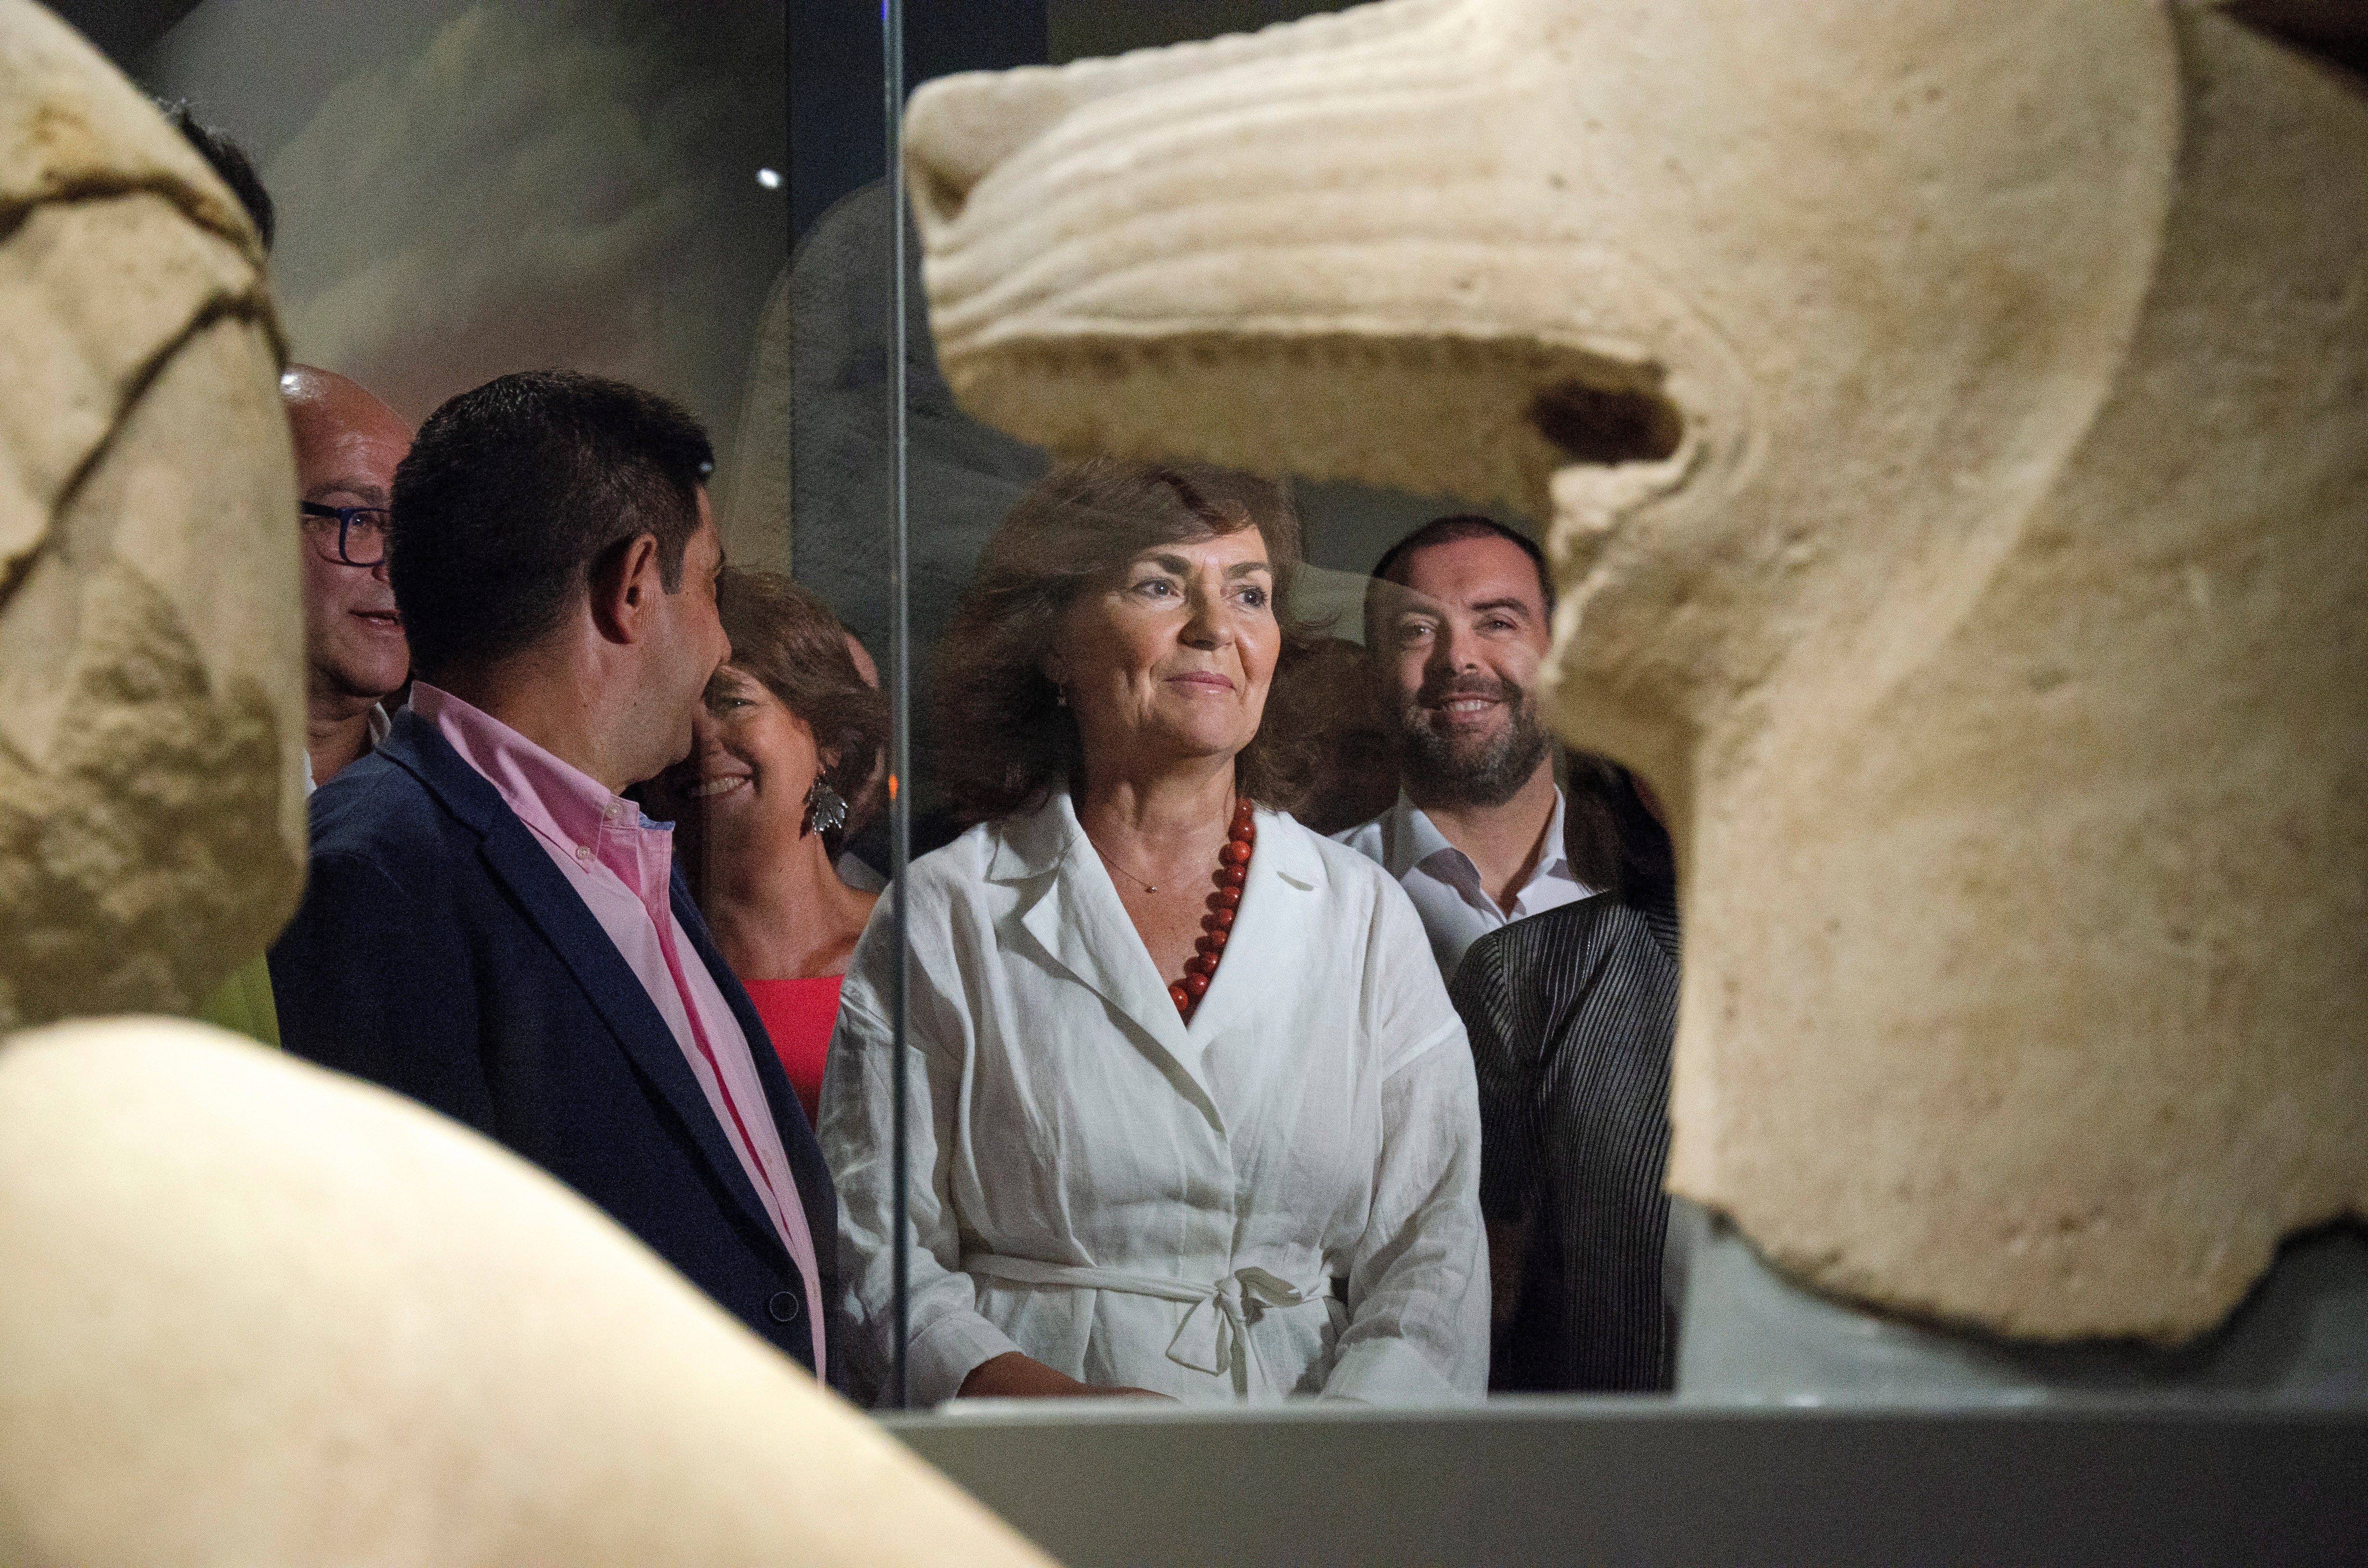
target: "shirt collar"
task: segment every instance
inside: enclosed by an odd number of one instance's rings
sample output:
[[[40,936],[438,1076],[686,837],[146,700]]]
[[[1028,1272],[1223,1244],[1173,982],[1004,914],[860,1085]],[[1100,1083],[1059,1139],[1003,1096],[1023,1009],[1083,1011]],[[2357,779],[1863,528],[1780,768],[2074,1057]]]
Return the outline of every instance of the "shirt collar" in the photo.
[[[392,717],[383,702],[371,705],[366,716],[368,743],[361,755],[368,756],[385,741],[391,732]],[[307,800],[316,790],[308,749],[304,754],[302,775],[302,791]]]
[[[1565,794],[1557,785],[1553,809],[1547,827],[1544,849],[1540,858],[1532,881],[1552,873],[1568,874],[1568,860],[1566,851]]]
[[[563,851],[586,863],[597,858],[625,876],[619,858],[607,852],[617,835],[646,828],[671,840],[669,828],[643,817],[637,806],[493,716],[446,691],[422,681],[415,683],[410,707],[437,730],[470,765],[492,784],[508,807],[530,829]],[[637,874],[625,878],[630,883],[643,884],[650,866],[644,857],[622,857]],[[665,868],[659,867],[658,882],[665,884]],[[647,894],[646,885],[636,885],[636,891]]]
[[[1385,868],[1394,879],[1402,881],[1412,869],[1430,864],[1439,857],[1447,857],[1446,864],[1465,878],[1477,878],[1476,868],[1466,854],[1445,838],[1425,812],[1403,790],[1385,819],[1383,844]],[[1542,854],[1525,887],[1550,875],[1571,877],[1565,846],[1565,797],[1557,785]]]
[[[1469,862],[1463,853],[1449,842],[1422,810],[1402,790],[1388,814],[1383,838],[1387,869],[1394,878],[1401,879],[1417,866],[1444,852]]]

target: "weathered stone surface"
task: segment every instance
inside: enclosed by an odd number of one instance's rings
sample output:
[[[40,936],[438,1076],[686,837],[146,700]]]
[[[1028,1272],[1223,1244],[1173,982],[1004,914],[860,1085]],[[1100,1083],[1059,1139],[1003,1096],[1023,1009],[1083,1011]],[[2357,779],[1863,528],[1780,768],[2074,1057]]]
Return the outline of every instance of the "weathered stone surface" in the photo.
[[[768,291],[744,375],[738,431],[731,467],[718,475],[717,528],[728,559],[738,564],[787,573],[792,569],[791,514],[792,343],[794,322],[791,301],[791,276],[786,265]]]
[[[266,944],[294,904],[302,867],[301,631],[290,452],[274,384],[279,358],[259,247],[235,201],[178,133],[68,28],[24,0],[0,0],[0,915],[11,934],[0,961],[0,1030],[79,1013],[193,1009],[231,969]]]
[[[295,899],[303,858],[301,608],[293,469],[260,255],[237,210],[180,138],[73,33],[23,0],[0,0],[0,1562],[218,1563],[288,1568],[330,1562],[435,1564],[1038,1563],[1040,1557],[869,1423],[723,1314],[589,1205],[490,1142],[417,1106],[201,1026],[150,1017],[17,1028],[72,1015],[189,1007],[273,935]]]
[[[0,1055],[0,1561],[119,1568],[172,1562],[292,1568],[322,1563],[723,1568],[766,1564],[1038,1564],[1044,1560],[872,1424],[752,1336],[595,1210],[534,1168],[409,1100],[303,1065],[207,1027],[147,1019],[66,1025],[14,1036]]]
[[[1641,767],[1670,807],[1686,883],[1685,985],[1674,1095],[1673,1188],[1725,1211],[1767,1256],[1819,1287],[1889,1308],[2033,1339],[2189,1337],[2222,1321],[2290,1233],[2368,1208],[2368,99],[2358,82],[2205,6],[2116,3],[1600,6],[1575,0],[1396,0],[1241,39],[927,85],[911,106],[910,165],[942,365],[967,408],[1033,441],[1551,504],[1562,601],[1552,695],[1566,738]]]

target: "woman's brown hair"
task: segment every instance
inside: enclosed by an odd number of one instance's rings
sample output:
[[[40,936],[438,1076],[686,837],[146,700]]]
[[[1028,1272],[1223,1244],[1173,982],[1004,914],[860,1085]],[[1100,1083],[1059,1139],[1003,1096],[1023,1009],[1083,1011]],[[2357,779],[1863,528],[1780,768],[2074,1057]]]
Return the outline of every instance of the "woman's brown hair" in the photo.
[[[819,597],[778,573],[726,567],[717,585],[718,611],[732,647],[730,664],[756,677],[811,730],[818,753],[837,753],[835,761],[824,759],[820,778],[851,803],[857,801],[885,744],[889,721],[885,699],[863,680],[849,652],[845,627]]]
[[[1301,527],[1285,493],[1276,484],[1227,471],[1195,465],[1138,464],[1095,459],[1059,465],[1019,502],[990,540],[938,651],[935,676],[935,772],[953,814],[965,824],[1034,810],[1064,781],[1080,775],[1083,759],[1076,726],[1042,669],[1065,612],[1080,593],[1148,548],[1258,528],[1275,578],[1274,606],[1283,634],[1281,660],[1299,657],[1312,633],[1289,616],[1290,595],[1302,562]],[[1267,805],[1288,809],[1313,772],[1311,748],[1292,725],[1275,723],[1270,705],[1266,722],[1236,759],[1236,789]]]

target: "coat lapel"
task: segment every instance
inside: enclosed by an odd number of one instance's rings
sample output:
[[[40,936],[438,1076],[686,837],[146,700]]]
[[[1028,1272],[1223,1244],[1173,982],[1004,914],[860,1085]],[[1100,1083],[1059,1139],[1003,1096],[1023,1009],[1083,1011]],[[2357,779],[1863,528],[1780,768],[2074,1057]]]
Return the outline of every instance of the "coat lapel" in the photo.
[[[519,908],[569,970],[623,1051],[672,1109],[716,1175],[764,1237],[778,1246],[778,1233],[664,1018],[595,916],[489,781],[460,756],[427,722],[406,709],[380,749],[420,778],[457,816],[482,835],[481,852],[493,874],[510,891]]]
[[[1300,979],[1290,971],[1305,946],[1292,936],[1317,915],[1326,878],[1312,833],[1287,815],[1261,810],[1258,814],[1258,838],[1233,932],[1211,984],[1187,1028],[1198,1062],[1207,1041],[1257,1009],[1261,999],[1293,988]]]
[[[672,905],[676,915],[725,1000],[748,1043],[757,1078],[766,1096],[816,1248],[817,1266],[825,1278],[825,1300],[831,1300],[826,1282],[832,1275],[831,1254],[837,1223],[836,1194],[816,1139],[754,1005],[719,950],[691,897],[678,860],[672,873]]]
[[[1222,1132],[1224,1123],[1202,1074],[1201,1039],[1187,1030],[1102,866],[1078,825],[1067,793],[1058,791],[1038,812],[1006,823],[988,872],[989,880],[1019,885],[1019,922],[1052,962],[1102,997],[1139,1045],[1150,1051],[1174,1085]]]

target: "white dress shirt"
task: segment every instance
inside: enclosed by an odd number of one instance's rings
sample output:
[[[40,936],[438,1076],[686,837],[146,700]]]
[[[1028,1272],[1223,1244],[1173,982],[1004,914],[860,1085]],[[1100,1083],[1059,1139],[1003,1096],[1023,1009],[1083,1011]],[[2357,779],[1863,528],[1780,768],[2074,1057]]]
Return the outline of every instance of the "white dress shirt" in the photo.
[[[1575,902],[1597,892],[1574,875],[1565,849],[1565,797],[1558,788],[1537,865],[1519,892],[1508,914],[1487,892],[1476,866],[1465,852],[1452,845],[1403,792],[1390,810],[1370,822],[1334,835],[1335,839],[1378,863],[1404,887],[1420,916],[1442,980],[1451,979],[1465,950],[1482,936],[1517,920]]]
[[[1320,1393],[1390,1403],[1478,1399],[1486,1386],[1488,1282],[1478,1195],[1479,1131],[1472,1053],[1405,897],[1375,867],[1280,814],[1264,812],[1232,940],[1190,1023],[1182,1021],[1064,792],[1033,813],[976,827],[909,868],[910,1391],[918,1403],[949,1399],[985,1360],[1015,1349],[1091,1384],[1138,1386],[1194,1402]],[[893,1348],[890,993],[896,951],[885,899],[849,962],[822,1096],[821,1135],[843,1202],[841,1245],[852,1320],[876,1366]]]

